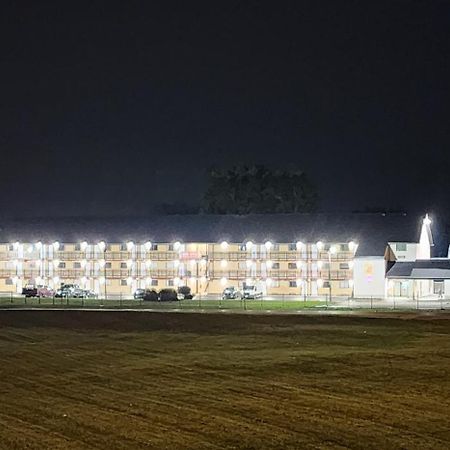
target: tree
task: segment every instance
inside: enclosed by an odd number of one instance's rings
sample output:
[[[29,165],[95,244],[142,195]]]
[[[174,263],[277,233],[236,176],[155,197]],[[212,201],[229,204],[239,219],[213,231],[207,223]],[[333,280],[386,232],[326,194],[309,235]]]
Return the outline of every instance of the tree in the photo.
[[[316,208],[318,197],[316,189],[304,172],[298,171],[271,170],[264,166],[259,165],[255,166],[239,166],[223,170],[214,169],[210,171],[208,188],[204,197],[205,209],[207,213],[222,214],[276,213],[287,213],[310,212]]]

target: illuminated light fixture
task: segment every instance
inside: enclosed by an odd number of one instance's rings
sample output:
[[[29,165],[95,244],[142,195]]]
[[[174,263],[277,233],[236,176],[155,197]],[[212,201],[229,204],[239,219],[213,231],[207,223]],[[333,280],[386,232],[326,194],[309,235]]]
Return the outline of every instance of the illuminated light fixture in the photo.
[[[202,284],[203,283],[206,283],[207,279],[205,276],[201,276],[200,280]]]
[[[299,287],[303,285],[303,280],[301,279],[297,279],[296,282],[296,286]]]
[[[220,281],[221,281],[221,285],[224,286],[227,284],[227,279],[226,277],[222,277]]]
[[[228,248],[228,242],[226,241],[222,241],[220,245],[221,249],[223,250],[227,250]]]
[[[134,242],[132,241],[128,241],[126,244],[127,249],[128,251],[132,251],[132,250],[134,247]]]
[[[353,269],[354,265],[354,262],[353,261],[349,261],[348,263],[349,269]]]
[[[273,246],[272,242],[270,241],[266,241],[264,245],[267,251],[270,251]]]
[[[322,261],[318,261],[317,266],[319,270],[322,269],[323,265],[323,262]]]
[[[176,268],[180,266],[180,260],[177,259],[173,261],[174,267]]]
[[[146,280],[145,279],[147,285],[151,285],[152,281],[152,278],[151,277],[147,277]]]
[[[195,259],[191,259],[190,261],[190,265],[193,266],[196,264],[196,260]]]
[[[84,259],[80,261],[80,264],[82,268],[85,268],[87,264],[87,261]]]
[[[16,285],[18,282],[18,277],[16,276],[15,275],[12,279],[13,284]]]
[[[56,285],[59,281],[59,277],[57,276],[56,276],[54,278],[53,276],[53,281]]]
[[[324,282],[323,281],[322,279],[318,279],[317,281],[317,285],[319,288],[323,287]]]
[[[18,250],[20,246],[20,244],[18,241],[14,243],[13,246],[14,250]]]
[[[247,278],[246,281],[246,285],[251,285],[252,283],[252,279],[251,278]]]
[[[104,267],[106,263],[104,259],[100,260],[99,261],[99,265],[102,269]]]
[[[37,277],[36,277],[35,281],[37,285],[41,285],[43,281],[41,277],[39,276]]]
[[[304,244],[300,241],[297,241],[296,246],[296,248],[298,251],[302,249]]]
[[[268,278],[265,280],[266,286],[271,286],[272,284],[272,279],[270,278]]]
[[[303,263],[301,262],[303,261],[296,261],[296,268],[299,269],[301,268]]]
[[[428,215],[428,212],[425,216],[425,218],[423,220],[423,224],[428,226],[431,225],[432,222]]]
[[[83,252],[84,251],[87,249],[88,245],[89,244],[85,241],[83,241],[82,243],[81,241],[80,248]]]
[[[357,245],[354,241],[350,241],[348,244],[348,247],[351,252],[354,252],[356,250],[357,246]]]
[[[87,282],[87,277],[83,276],[81,279],[82,284],[86,284]]]
[[[271,260],[267,260],[265,264],[266,264],[266,268],[268,269],[271,269],[273,265],[273,262]]]
[[[144,244],[145,249],[148,251],[150,251],[152,247],[152,242],[148,241]]]
[[[146,268],[148,269],[152,266],[152,262],[151,260],[147,260],[145,263]]]
[[[27,249],[28,253],[32,253],[33,251],[33,245],[29,245]]]
[[[106,277],[102,276],[99,278],[99,282],[101,285],[105,284],[105,278]]]
[[[354,285],[354,281],[353,279],[349,279],[348,282],[349,282],[349,286],[351,289]]]
[[[173,281],[175,286],[178,286],[179,285],[181,281],[179,277],[175,277]]]
[[[55,267],[59,266],[60,262],[60,261],[59,259],[55,259],[54,261],[53,259],[53,263],[54,267]]]
[[[17,267],[19,263],[20,262],[16,259],[12,261],[14,262],[13,263],[14,267]]]
[[[39,259],[35,261],[36,265],[39,266],[42,264],[42,261]]]
[[[105,251],[106,247],[106,243],[104,241],[100,241],[97,245],[99,246],[97,247],[101,250],[99,251]]]
[[[195,278],[197,277],[192,276],[191,278],[190,276],[190,281],[191,283],[195,283],[197,279]]]
[[[251,260],[246,260],[246,264],[247,268],[251,268],[253,264],[253,261]]]
[[[38,250],[40,250],[42,248],[42,244],[39,240],[35,245]]]
[[[181,245],[182,244],[178,241],[176,241],[173,245],[174,250],[178,251],[180,249]]]
[[[131,285],[133,281],[133,278],[132,277],[128,277],[127,280],[127,285]]]
[[[226,268],[228,264],[228,261],[224,259],[222,259],[220,264],[222,268]]]
[[[337,252],[337,248],[335,246],[331,246],[329,250],[329,253],[332,254],[336,254]]]
[[[130,268],[132,266],[133,262],[130,258],[128,261],[127,259],[126,265],[127,263],[127,268]]]
[[[204,258],[203,257],[200,261],[201,265],[206,265],[206,259]]]
[[[251,241],[247,241],[246,245],[245,243],[246,250],[251,250],[253,246],[253,242]]]
[[[59,247],[60,247],[60,243],[57,241],[56,241],[52,244],[54,251],[58,251]]]
[[[318,250],[321,251],[323,249],[324,245],[322,241],[318,241],[316,244]]]

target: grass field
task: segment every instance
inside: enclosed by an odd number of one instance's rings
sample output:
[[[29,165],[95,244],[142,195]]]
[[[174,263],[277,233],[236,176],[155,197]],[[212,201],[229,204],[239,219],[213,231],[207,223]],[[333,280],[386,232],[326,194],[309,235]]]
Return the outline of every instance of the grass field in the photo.
[[[436,316],[406,316],[402,318],[375,318],[315,316],[282,316],[72,311],[0,311],[0,449],[74,449],[87,448],[122,449],[132,448],[201,449],[234,448],[250,449],[313,448],[415,448],[450,449],[450,316],[443,314]]]

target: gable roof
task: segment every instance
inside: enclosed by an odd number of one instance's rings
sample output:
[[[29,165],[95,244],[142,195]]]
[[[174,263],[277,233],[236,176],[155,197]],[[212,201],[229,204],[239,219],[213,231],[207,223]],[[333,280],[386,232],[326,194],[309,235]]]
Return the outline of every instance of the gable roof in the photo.
[[[118,243],[127,241],[144,242],[148,240],[155,242],[172,242],[176,240],[184,242],[218,242],[225,240],[232,242],[244,242],[249,239],[255,242],[263,242],[267,241],[287,243],[299,241],[313,243],[320,240],[324,242],[348,242],[352,240],[359,243],[357,256],[383,256],[387,242],[418,242],[420,233],[421,217],[402,214],[376,214],[370,213],[320,214],[254,214],[241,216],[235,215],[161,215],[150,217],[82,218],[28,219],[0,221],[0,242],[13,242],[17,240],[24,242],[52,242],[56,240],[63,242],[79,242],[85,240],[91,242],[105,241]]]
[[[437,259],[419,260],[411,262],[396,262],[388,272],[387,271],[386,277],[392,279],[450,279],[450,259],[442,258],[435,258]]]

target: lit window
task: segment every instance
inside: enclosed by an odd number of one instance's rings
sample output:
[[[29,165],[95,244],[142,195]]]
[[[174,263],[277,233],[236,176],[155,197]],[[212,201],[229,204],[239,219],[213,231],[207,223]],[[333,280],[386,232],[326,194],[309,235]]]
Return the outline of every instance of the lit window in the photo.
[[[407,243],[396,243],[396,250],[399,251],[406,251],[407,249]]]

